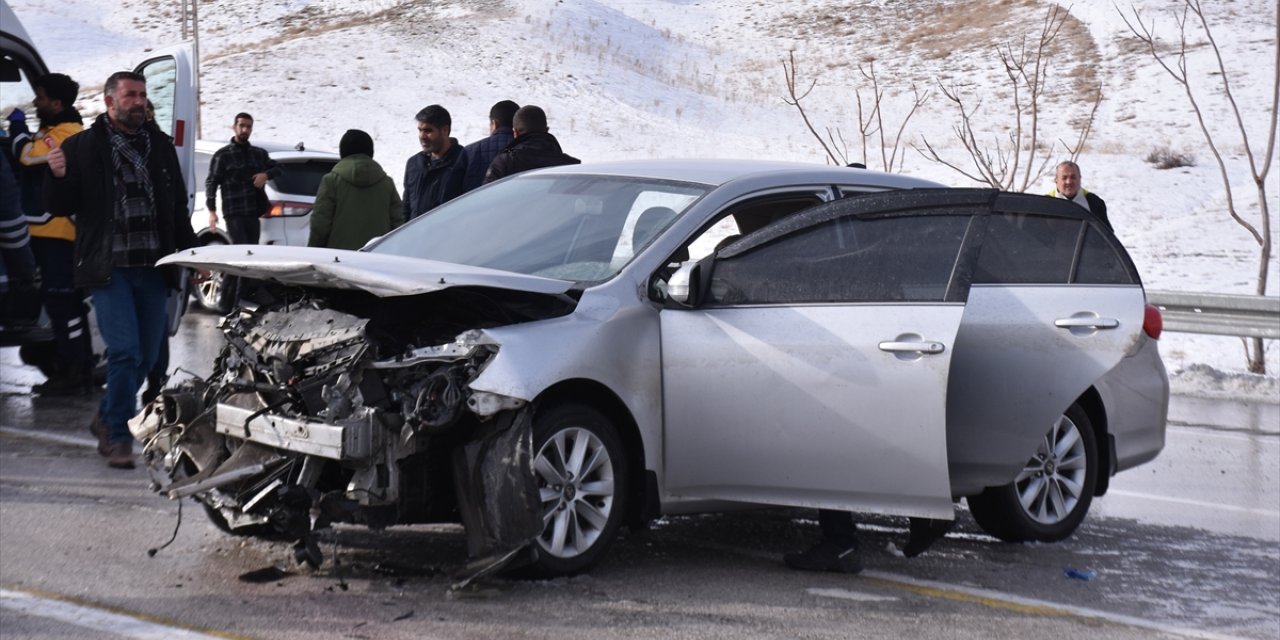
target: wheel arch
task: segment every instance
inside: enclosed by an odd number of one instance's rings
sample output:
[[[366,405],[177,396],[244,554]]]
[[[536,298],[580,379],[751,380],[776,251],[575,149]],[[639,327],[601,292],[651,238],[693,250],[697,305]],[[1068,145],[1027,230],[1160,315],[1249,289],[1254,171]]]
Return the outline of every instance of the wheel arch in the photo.
[[[631,490],[628,496],[628,508],[624,516],[624,523],[634,528],[644,524],[646,505],[657,497],[647,495],[650,491],[649,487],[652,483],[646,482],[646,471],[644,445],[636,421],[622,399],[608,387],[596,381],[585,379],[571,379],[558,382],[539,394],[534,401],[536,413],[562,402],[576,402],[588,405],[602,412],[615,426],[626,450],[630,471]]]
[[[216,230],[211,230],[207,227],[196,232],[196,238],[200,245],[206,245],[215,240],[219,240],[226,244],[232,244],[231,240],[227,232],[220,228]]]
[[[1110,479],[1114,472],[1115,466],[1114,444],[1109,434],[1106,409],[1099,393],[1095,387],[1091,386],[1075,401],[1089,417],[1095,436],[1099,466],[1096,477],[1094,495],[1103,497],[1108,489]]]

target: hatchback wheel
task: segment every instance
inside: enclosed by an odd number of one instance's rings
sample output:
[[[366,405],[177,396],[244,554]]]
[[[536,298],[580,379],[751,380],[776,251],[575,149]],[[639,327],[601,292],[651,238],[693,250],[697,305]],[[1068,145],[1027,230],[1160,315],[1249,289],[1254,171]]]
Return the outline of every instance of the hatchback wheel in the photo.
[[[981,494],[967,498],[976,522],[987,532],[1003,540],[1013,542],[1029,541],[1052,542],[1062,540],[1073,533],[1086,515],[1093,497],[1099,465],[1096,439],[1089,417],[1078,404],[1073,404],[1052,426],[1044,436],[1036,452],[1010,484],[988,488]]]
[[[629,487],[629,465],[615,427],[607,417],[592,407],[570,403],[555,406],[539,414],[534,423],[535,450],[534,467],[542,508],[544,528],[538,538],[539,558],[533,569],[536,574],[547,576],[575,574],[588,569],[601,559],[613,542],[626,510]]]

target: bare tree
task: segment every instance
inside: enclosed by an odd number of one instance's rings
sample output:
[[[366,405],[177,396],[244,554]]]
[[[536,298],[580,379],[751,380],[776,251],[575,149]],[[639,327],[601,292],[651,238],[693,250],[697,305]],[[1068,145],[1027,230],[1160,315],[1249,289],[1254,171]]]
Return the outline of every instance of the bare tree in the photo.
[[[1051,48],[1070,12],[1054,5],[1046,14],[1039,34],[1032,43],[1024,36],[1017,47],[1010,43],[995,46],[1010,87],[1013,128],[1003,137],[994,134],[990,142],[980,140],[974,126],[975,117],[982,105],[980,100],[970,103],[956,86],[939,85],[944,96],[953,103],[959,116],[959,122],[952,127],[973,166],[967,169],[954,162],[946,160],[925,137],[916,149],[929,160],[945,165],[970,179],[1003,190],[1026,191],[1046,174],[1053,155],[1054,143],[1041,150],[1040,108],[1048,77]],[[1073,161],[1084,146],[1102,97],[1100,85],[1093,93],[1093,106],[1088,119],[1081,126],[1075,147],[1064,144]]]
[[[886,90],[881,84],[874,68],[874,61],[864,66],[859,64],[858,68],[863,77],[871,83],[871,93],[865,104],[861,87],[854,90],[863,163],[867,164],[869,157],[869,142],[878,145],[882,169],[887,172],[900,170],[906,154],[899,154],[908,122],[929,97],[928,92],[922,93],[913,82],[910,88],[914,96],[892,139],[885,135],[883,107]],[[783,102],[796,108],[810,131],[822,147],[831,163],[839,165],[850,165],[848,146],[841,128],[826,127],[826,138],[818,132],[810,120],[802,103],[816,85],[816,78],[803,92],[797,91],[797,66],[794,51],[790,51],[788,61],[782,62],[789,96]]]
[[[1276,148],[1277,118],[1280,114],[1280,16],[1276,16],[1276,57],[1273,72],[1272,104],[1267,114],[1269,125],[1268,141],[1259,164],[1238,105],[1231,91],[1231,77],[1226,68],[1220,51],[1199,0],[1184,0],[1182,11],[1173,13],[1179,28],[1179,42],[1172,64],[1159,50],[1154,32],[1154,21],[1149,25],[1143,22],[1140,12],[1131,6],[1132,20],[1120,10],[1120,15],[1134,36],[1145,45],[1148,52],[1183,89],[1192,108],[1205,139],[1218,165],[1225,192],[1228,212],[1232,219],[1251,234],[1260,247],[1256,294],[1266,295],[1271,248],[1271,221],[1265,181]],[[1256,186],[1259,209],[1259,225],[1244,219],[1237,210],[1227,167],[1219,150],[1218,139],[1206,124],[1204,112],[1192,89],[1193,80],[1187,68],[1188,28],[1193,17],[1207,40],[1216,60],[1218,80],[1234,118],[1247,157],[1252,178]],[[1249,372],[1265,373],[1265,356],[1262,338],[1252,338],[1244,341]]]

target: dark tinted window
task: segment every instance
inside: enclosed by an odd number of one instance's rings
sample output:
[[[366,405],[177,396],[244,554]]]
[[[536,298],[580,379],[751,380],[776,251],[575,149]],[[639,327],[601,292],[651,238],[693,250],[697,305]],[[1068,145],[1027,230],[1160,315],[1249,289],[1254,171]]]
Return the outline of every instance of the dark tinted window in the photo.
[[[951,215],[867,219],[841,218],[812,226],[715,263],[710,303],[726,304],[762,304],[905,301],[944,301],[957,256],[970,217]]]
[[[337,160],[310,160],[303,162],[290,162],[278,164],[282,171],[281,175],[274,179],[273,184],[276,190],[283,194],[289,194],[313,196],[317,193],[320,182],[324,175],[330,172]]]
[[[1091,227],[1087,230],[1079,261],[1075,282],[1083,284],[1133,284],[1129,275],[1121,258],[1100,232]]]
[[[999,214],[991,216],[973,279],[973,284],[1010,283],[1067,284],[1070,280],[1075,252],[1083,222],[1079,220],[1046,217],[1023,214]]]

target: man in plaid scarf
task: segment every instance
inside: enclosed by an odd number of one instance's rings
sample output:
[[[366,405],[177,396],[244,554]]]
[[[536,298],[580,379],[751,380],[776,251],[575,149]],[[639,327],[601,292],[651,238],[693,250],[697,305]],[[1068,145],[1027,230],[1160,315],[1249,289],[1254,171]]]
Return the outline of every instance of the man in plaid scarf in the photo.
[[[188,196],[173,141],[146,119],[147,90],[145,76],[123,70],[109,76],[104,88],[105,112],[88,128],[49,152],[48,167],[53,179],[45,180],[45,196],[50,212],[56,216],[76,215],[75,284],[90,291],[108,356],[107,389],[90,429],[98,438],[98,450],[113,468],[133,469],[132,438],[126,423],[137,412],[137,393],[156,360],[167,327],[165,304],[170,289],[178,288],[179,271],[174,267],[156,268],[156,260],[175,251],[197,245],[189,219]]]

